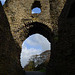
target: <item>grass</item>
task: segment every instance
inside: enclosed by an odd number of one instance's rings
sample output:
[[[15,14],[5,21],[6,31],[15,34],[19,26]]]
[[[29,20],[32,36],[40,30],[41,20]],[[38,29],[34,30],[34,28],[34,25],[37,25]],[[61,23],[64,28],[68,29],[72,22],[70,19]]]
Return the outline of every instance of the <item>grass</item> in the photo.
[[[47,72],[46,71],[45,69],[41,69],[37,71],[43,72]]]

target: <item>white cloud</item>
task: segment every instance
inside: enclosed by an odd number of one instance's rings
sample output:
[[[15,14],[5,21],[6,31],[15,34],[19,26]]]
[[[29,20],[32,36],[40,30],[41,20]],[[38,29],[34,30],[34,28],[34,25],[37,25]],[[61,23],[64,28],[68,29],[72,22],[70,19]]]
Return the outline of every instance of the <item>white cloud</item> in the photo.
[[[21,59],[20,59],[22,67],[24,68],[25,65],[27,65],[29,58],[33,55],[39,54],[47,50],[50,50],[50,42],[47,40],[48,39],[39,34],[35,34],[30,36],[23,42],[22,46]],[[38,47],[36,46],[40,45],[42,48],[42,50],[36,49],[35,50],[33,46],[34,46]],[[33,48],[28,49],[30,48],[27,49],[27,47],[25,45],[26,42],[27,44],[32,46]]]
[[[48,39],[41,35],[37,34],[33,37],[35,37],[37,44],[40,44],[43,50],[50,50],[50,42],[47,40]]]
[[[33,35],[31,36],[25,40],[26,43],[32,46],[36,46],[37,44],[35,40],[36,40],[34,36]]]
[[[3,4],[4,4],[6,0],[0,0],[3,6]]]
[[[32,55],[34,55],[39,54],[43,52],[42,50],[34,49],[35,48],[27,49],[26,47],[22,49],[21,55],[20,59],[22,67],[25,68],[23,67],[27,65],[29,60]]]
[[[32,11],[32,14],[36,13]]]
[[[26,43],[32,46],[42,45],[41,46],[44,51],[45,50],[50,50],[51,48],[51,43],[47,40],[48,39],[43,36],[39,34],[33,34],[35,35],[31,35],[30,37],[25,40]],[[24,44],[23,45],[24,47]]]

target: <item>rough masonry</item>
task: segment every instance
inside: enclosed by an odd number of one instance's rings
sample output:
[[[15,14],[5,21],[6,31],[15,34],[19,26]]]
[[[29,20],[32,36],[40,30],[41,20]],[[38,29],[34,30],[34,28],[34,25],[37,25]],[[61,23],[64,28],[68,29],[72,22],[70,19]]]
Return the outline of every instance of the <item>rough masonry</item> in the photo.
[[[75,16],[72,12],[75,6],[74,4],[75,4],[74,0],[70,1],[70,0],[51,0],[7,0],[4,6],[3,7],[0,2],[0,42],[1,43],[0,46],[0,75],[23,75],[24,73],[24,72],[20,64],[20,55],[23,41],[29,36],[33,34],[38,33],[45,36],[51,43],[51,52],[50,61],[48,65],[47,66],[47,75],[74,75],[75,73],[75,64],[74,66],[75,60],[74,62],[75,55],[74,51],[75,47],[74,48],[75,40],[75,28],[74,24]],[[33,14],[31,13],[33,8],[36,8],[34,7],[39,7],[41,9],[41,13],[39,14]],[[8,64],[5,64],[6,63]]]

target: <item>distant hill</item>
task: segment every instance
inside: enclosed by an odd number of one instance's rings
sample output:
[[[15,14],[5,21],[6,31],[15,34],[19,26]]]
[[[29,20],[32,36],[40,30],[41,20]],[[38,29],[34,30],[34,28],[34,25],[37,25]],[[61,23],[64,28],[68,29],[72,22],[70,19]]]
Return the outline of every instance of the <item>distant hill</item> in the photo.
[[[41,55],[44,59],[45,57],[45,62],[49,62],[51,53],[51,50],[47,50],[40,54],[40,57]]]
[[[38,55],[33,55],[29,60],[28,66],[27,64],[24,68],[27,72],[27,70],[30,71],[38,70],[43,68],[46,69],[46,67],[50,59],[50,57],[51,51],[49,50],[47,50]]]

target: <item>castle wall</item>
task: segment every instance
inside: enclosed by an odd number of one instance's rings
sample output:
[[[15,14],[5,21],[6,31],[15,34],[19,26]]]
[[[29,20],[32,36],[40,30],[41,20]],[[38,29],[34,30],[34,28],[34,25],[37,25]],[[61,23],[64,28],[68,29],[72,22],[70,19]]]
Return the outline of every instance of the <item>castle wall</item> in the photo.
[[[3,8],[0,2],[0,44],[0,70],[1,75],[3,74],[12,75],[20,75],[24,74],[24,73],[21,67],[20,62],[20,54],[23,41],[29,36],[35,33],[39,33],[43,35],[50,41],[52,46],[51,48],[51,52],[50,61],[48,65],[47,66],[47,75],[74,75],[75,73],[75,67],[74,62],[75,64],[74,58],[75,60],[75,52],[74,54],[75,45],[74,47],[75,41],[75,25],[74,27],[75,16],[72,12],[75,7],[74,5],[75,5],[74,1],[68,0],[67,1],[66,4],[65,2],[66,0],[56,0],[58,1],[52,0],[36,0],[41,2],[40,3],[38,7],[40,7],[42,11],[40,14],[31,14],[31,10],[38,4],[34,5],[35,0],[7,0],[5,6],[4,4]],[[3,9],[4,6],[4,11]],[[64,6],[64,10],[63,8]],[[65,3],[65,6],[64,5]],[[6,63],[8,64],[5,64]]]
[[[52,29],[50,30],[53,30],[51,25],[50,22],[50,10],[49,12],[50,8],[49,0],[36,0],[39,1],[40,2],[39,6],[41,10],[41,13],[39,14],[32,14],[32,9],[36,6],[34,5],[35,1],[35,0],[11,0],[13,1],[8,0],[4,6],[4,10],[7,16],[8,20],[10,24],[10,28],[13,36],[16,42],[17,41],[18,42],[20,46],[21,46],[23,42],[26,38],[25,37],[27,37],[27,30],[25,26],[26,26],[30,23],[34,22],[38,22],[42,23],[46,25],[50,28]],[[21,39],[22,36],[20,35],[24,33],[25,35],[26,36],[22,38]]]
[[[0,75],[22,75],[23,73],[23,71],[20,65],[20,61],[19,58],[20,54],[20,50],[21,50],[19,46],[14,40],[11,33],[10,28],[10,26],[7,18],[4,11],[2,6],[0,1]]]
[[[74,52],[75,48],[74,43],[75,45],[75,38],[74,40],[75,34],[75,15],[74,17],[75,13],[74,15],[75,9],[74,11],[75,5],[75,1],[71,0],[73,1],[70,0],[67,0],[65,5],[59,17],[58,24],[58,40],[56,44],[55,45],[53,50],[54,50],[52,55],[55,55],[53,56],[52,57],[50,63],[49,70],[50,70],[49,74],[52,75],[57,75],[55,74],[60,75],[74,75],[75,73],[75,59],[74,61],[75,57],[75,53]]]

